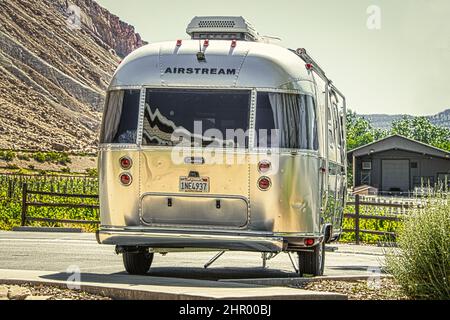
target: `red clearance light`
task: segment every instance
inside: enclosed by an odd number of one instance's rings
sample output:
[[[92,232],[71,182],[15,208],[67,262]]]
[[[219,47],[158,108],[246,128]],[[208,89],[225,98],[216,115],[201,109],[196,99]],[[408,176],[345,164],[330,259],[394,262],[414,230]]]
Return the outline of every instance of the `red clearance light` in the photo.
[[[120,160],[120,165],[122,169],[127,170],[131,168],[132,166],[132,160],[130,158],[126,157],[122,157]]]
[[[307,246],[311,246],[314,245],[315,241],[315,240],[311,238],[308,238],[304,240],[304,244]]]
[[[207,38],[204,42],[204,47],[208,47],[209,45],[209,41]]]
[[[308,70],[312,70],[313,68],[313,64],[309,63],[306,64],[306,69]]]
[[[264,161],[260,161],[258,165],[258,169],[260,173],[264,173],[268,172],[271,168],[271,162],[266,160],[262,160]]]
[[[128,186],[131,185],[132,181],[132,176],[130,174],[126,173],[122,173],[120,176],[120,181],[124,186]]]
[[[271,186],[271,182],[270,178],[266,177],[261,177],[258,181],[258,185],[259,189],[263,191],[267,191]]]
[[[176,46],[178,47],[182,45],[182,40],[177,40],[177,42]]]
[[[231,47],[234,48],[237,46],[237,40],[232,40]]]

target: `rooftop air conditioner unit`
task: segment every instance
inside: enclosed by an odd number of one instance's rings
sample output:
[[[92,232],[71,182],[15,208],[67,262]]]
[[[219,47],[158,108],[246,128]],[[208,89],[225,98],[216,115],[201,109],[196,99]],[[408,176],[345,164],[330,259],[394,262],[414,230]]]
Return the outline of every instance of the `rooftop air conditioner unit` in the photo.
[[[232,40],[259,41],[261,38],[255,28],[247,20],[242,17],[216,16],[204,16],[200,17],[194,17],[188,26],[186,32],[190,35],[192,39],[213,39]]]

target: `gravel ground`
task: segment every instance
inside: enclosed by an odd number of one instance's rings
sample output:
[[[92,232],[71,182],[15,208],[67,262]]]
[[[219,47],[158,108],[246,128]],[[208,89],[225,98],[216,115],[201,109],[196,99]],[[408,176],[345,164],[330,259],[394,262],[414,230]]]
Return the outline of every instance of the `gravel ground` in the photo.
[[[383,278],[378,281],[372,282],[368,282],[364,280],[356,281],[334,281],[326,280],[308,283],[301,286],[302,289],[333,292],[347,294],[350,301],[351,300],[406,300],[409,298],[401,292],[400,287],[393,278]]]
[[[8,285],[0,284],[0,288],[4,288],[6,287],[9,291],[9,293],[14,292],[19,292],[23,293],[21,298],[16,298],[14,299],[26,300],[34,299],[41,300],[113,300],[107,297],[91,294],[78,290],[64,289],[52,286],[44,285],[23,284],[21,285]]]

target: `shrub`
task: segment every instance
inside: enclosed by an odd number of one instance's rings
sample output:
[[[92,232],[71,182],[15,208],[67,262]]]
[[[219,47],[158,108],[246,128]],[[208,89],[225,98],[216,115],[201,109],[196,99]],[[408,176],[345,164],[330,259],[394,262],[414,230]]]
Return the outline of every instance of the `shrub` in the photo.
[[[16,153],[10,150],[8,151],[0,151],[0,159],[1,159],[8,162],[12,161],[16,157]]]
[[[423,209],[419,209],[415,211],[405,220],[404,224],[399,233],[398,240],[399,249],[392,252],[388,252],[386,256],[386,270],[393,275],[401,286],[405,294],[414,299],[450,299],[450,205],[449,200],[441,196],[436,199],[430,199],[430,204]]]
[[[30,159],[30,157],[26,154],[18,154],[17,157],[19,160],[29,161]]]
[[[87,168],[89,169],[85,169],[87,175],[91,177],[97,177],[98,175],[98,170],[95,168]]]
[[[59,152],[37,152],[33,154],[34,161],[35,160],[40,163],[51,162],[62,165],[66,165],[67,163],[71,163],[70,157],[67,153]]]
[[[63,173],[70,173],[71,172],[70,168],[66,167],[64,168],[62,168],[61,171]]]
[[[37,162],[42,163],[46,162],[46,158],[45,154],[41,152],[38,152],[34,154],[33,157]]]

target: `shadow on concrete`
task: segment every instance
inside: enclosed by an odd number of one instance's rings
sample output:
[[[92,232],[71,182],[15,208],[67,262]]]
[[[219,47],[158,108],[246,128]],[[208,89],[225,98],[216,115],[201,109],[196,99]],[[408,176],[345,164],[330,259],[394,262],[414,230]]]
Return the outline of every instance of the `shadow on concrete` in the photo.
[[[179,268],[152,268],[150,272],[144,276],[140,276],[130,275],[124,272],[108,274],[94,273],[81,273],[81,280],[82,284],[89,285],[89,283],[104,283],[113,284],[136,285],[168,286],[185,287],[232,288],[245,288],[258,287],[258,285],[229,283],[216,281],[214,280],[225,279],[252,278],[285,278],[298,276],[294,273],[290,273],[278,270],[271,270],[259,268],[219,268],[215,269],[189,268]],[[73,274],[62,272],[41,276],[42,279],[66,282]]]
[[[230,267],[225,267],[217,268],[211,267],[207,269],[201,268],[166,267],[155,267],[151,268],[148,275],[158,277],[183,278],[203,280],[209,280],[216,281],[220,279],[265,278],[290,278],[299,276],[295,272],[291,272],[275,269],[267,269],[251,267],[246,268]]]

